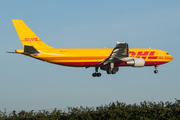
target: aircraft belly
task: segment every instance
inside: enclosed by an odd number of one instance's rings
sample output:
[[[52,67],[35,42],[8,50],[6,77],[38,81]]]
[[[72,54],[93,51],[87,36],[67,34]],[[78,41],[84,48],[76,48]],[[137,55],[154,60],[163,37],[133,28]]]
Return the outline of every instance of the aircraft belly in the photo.
[[[98,65],[99,64],[101,63],[99,62],[59,62],[57,63],[56,64],[67,66],[76,67],[93,67]]]

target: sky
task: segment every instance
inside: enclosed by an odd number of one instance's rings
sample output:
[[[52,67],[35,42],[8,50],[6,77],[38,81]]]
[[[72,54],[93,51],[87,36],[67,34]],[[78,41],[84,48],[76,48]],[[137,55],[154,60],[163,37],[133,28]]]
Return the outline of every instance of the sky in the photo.
[[[47,0],[40,1],[34,0],[0,0],[0,7],[0,81],[0,111],[4,111],[4,107],[8,111],[16,110],[17,111],[24,110],[28,111],[33,110],[50,110],[55,108],[63,110],[69,107],[78,107],[83,106],[94,107],[107,104],[118,101],[130,104],[138,103],[145,101],[164,102],[168,101],[175,102],[175,98],[180,99],[179,93],[180,91],[180,76],[179,72],[180,60],[179,50],[180,38],[180,0],[159,0],[143,1],[139,0],[119,1],[101,0],[97,1],[93,0],[89,1],[78,0],[74,1],[72,0],[66,1],[55,0],[51,1]],[[13,51],[23,48],[16,31],[12,23],[11,19],[21,19],[47,44],[53,47],[58,48],[114,48],[117,41],[122,42],[127,42],[130,48],[154,48],[166,51],[172,55],[174,59],[168,63],[158,67],[159,74],[154,74],[154,67],[133,68],[131,67],[120,67],[119,71],[114,75],[109,75],[104,71],[98,71],[102,73],[102,77],[92,77],[92,73],[96,70],[93,67],[88,69],[72,67],[67,67],[43,62],[29,57],[18,54],[8,54],[7,51]]]

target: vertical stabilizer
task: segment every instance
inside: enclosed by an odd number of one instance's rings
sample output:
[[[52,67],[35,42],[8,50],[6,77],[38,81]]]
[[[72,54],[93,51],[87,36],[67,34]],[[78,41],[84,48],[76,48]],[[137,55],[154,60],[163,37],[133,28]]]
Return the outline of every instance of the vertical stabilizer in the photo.
[[[36,49],[41,48],[54,48],[52,47],[51,47],[44,43],[31,29],[21,20],[12,20],[12,21],[17,32],[24,48],[25,45],[30,45],[36,48]]]

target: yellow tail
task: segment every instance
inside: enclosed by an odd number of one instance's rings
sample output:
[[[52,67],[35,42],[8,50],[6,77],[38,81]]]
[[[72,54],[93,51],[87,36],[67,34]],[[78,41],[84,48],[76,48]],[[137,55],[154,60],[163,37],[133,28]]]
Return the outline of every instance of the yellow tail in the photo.
[[[36,49],[41,48],[54,48],[52,47],[51,47],[44,43],[31,29],[21,20],[12,20],[13,23],[17,32],[24,48],[25,45],[30,45],[35,47]]]

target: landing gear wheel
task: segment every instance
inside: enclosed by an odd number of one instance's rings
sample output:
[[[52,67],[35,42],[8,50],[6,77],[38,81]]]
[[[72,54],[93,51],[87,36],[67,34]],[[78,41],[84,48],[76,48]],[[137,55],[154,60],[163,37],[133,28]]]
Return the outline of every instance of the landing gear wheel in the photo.
[[[95,77],[100,77],[101,75],[101,73],[93,73],[92,76]]]
[[[96,73],[97,77],[100,77],[101,75],[101,73]]]
[[[92,76],[95,77],[96,77],[96,73],[93,73]]]
[[[98,73],[98,67],[95,67],[95,73],[92,74],[93,77],[100,77],[101,75],[101,73]]]
[[[107,74],[112,74],[112,72],[113,71],[109,70],[108,69]]]
[[[154,73],[157,74],[158,72],[157,67],[159,67],[159,65],[155,65],[155,68]]]
[[[158,70],[154,70],[154,73],[157,74],[158,72]]]
[[[117,72],[113,71],[112,70],[112,74],[115,74]]]

